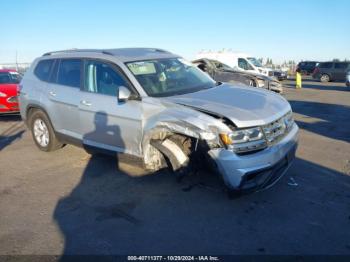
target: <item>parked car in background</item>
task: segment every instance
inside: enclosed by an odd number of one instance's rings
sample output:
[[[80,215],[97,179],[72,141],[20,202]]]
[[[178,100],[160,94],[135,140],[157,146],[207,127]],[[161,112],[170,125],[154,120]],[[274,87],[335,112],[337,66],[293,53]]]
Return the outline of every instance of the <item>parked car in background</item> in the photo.
[[[215,80],[221,82],[238,83],[242,83],[246,85],[251,86],[263,88],[279,93],[283,93],[283,88],[280,82],[275,80],[274,78],[259,74],[256,74],[242,71],[238,71],[227,65],[216,60],[204,58],[198,59],[191,62],[203,71],[207,73]]]
[[[61,148],[64,143],[73,143],[89,150],[95,149],[100,152],[125,153],[141,159],[145,168],[154,171],[169,166],[176,174],[183,175],[208,163],[221,175],[226,185],[232,190],[250,192],[270,187],[278,181],[286,172],[295,157],[298,138],[298,127],[293,118],[290,103],[280,95],[258,88],[249,88],[239,85],[234,86],[224,83],[218,83],[191,63],[176,55],[164,50],[147,48],[129,48],[125,49],[95,50],[72,50],[48,53],[34,61],[21,82],[20,102],[21,116],[32,132],[33,139],[38,148],[43,151],[51,151]]]
[[[347,72],[346,81],[346,86],[349,87],[350,87],[350,71]]]
[[[300,69],[301,74],[304,74],[309,75],[313,73],[315,69],[319,62],[315,61],[301,61],[303,62],[299,62],[296,69]]]
[[[347,73],[350,69],[350,62],[322,62],[316,67],[313,73],[313,78],[318,80],[322,82],[336,81],[340,81],[345,82]]]
[[[272,70],[263,66],[259,61],[259,60],[252,56],[247,54],[225,51],[221,52],[201,52],[196,55],[196,59],[200,59],[204,58],[216,60],[221,62],[229,66],[237,71],[241,71],[248,72],[256,74],[260,74],[268,76],[271,76]]]
[[[272,71],[272,76],[279,80],[280,81],[282,81],[288,79],[288,72],[287,72],[280,70],[276,70]]]
[[[0,72],[0,113],[6,113],[17,112],[19,111],[18,102],[18,86],[21,80],[21,75],[17,72],[14,70],[1,69]]]

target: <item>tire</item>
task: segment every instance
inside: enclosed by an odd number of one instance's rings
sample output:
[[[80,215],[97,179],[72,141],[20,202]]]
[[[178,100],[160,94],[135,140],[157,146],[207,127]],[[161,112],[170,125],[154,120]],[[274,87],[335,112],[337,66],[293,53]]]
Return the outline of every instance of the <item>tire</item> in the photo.
[[[168,146],[164,146],[163,141],[157,140],[151,142],[152,146],[158,149],[163,155],[166,163],[168,167],[175,176],[179,179],[188,174],[193,173],[193,163],[191,158],[192,148],[192,142],[190,138],[179,135],[173,135],[165,140],[164,141],[169,143],[181,150],[181,154],[186,157],[188,162],[184,165],[178,161],[177,157],[171,149],[170,151]]]
[[[320,81],[324,83],[330,82],[330,78],[329,75],[325,74],[322,74],[320,78]]]
[[[54,151],[63,147],[63,144],[59,142],[56,136],[53,128],[49,119],[45,113],[40,110],[36,110],[30,114],[29,119],[29,126],[31,130],[32,137],[36,145],[41,151],[48,152]]]

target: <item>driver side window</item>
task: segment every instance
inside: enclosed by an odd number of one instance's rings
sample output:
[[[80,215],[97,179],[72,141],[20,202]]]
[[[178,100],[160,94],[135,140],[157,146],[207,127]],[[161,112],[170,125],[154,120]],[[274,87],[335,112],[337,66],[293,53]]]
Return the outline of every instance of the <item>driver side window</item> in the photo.
[[[84,69],[85,73],[84,86],[84,90],[89,92],[107,95],[113,96],[117,97],[119,88],[121,86],[129,87],[127,80],[108,63],[103,62],[99,61],[93,61],[89,60],[85,62]]]
[[[244,58],[239,58],[238,61],[238,65],[241,69],[248,70],[253,70],[253,68],[251,67],[247,61],[248,60],[242,59]]]

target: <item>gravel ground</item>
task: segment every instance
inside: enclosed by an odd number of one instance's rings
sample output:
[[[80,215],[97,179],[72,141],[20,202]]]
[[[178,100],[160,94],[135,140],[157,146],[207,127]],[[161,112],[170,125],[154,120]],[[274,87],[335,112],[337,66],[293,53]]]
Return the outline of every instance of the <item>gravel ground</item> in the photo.
[[[28,132],[18,116],[0,116],[0,254],[57,254],[210,254],[214,255],[231,254],[350,254],[350,90],[342,83],[321,84],[306,78],[303,90],[294,90],[292,81],[284,81],[286,98],[290,101],[300,128],[300,142],[296,161],[284,178],[271,189],[236,199],[228,199],[220,180],[208,171],[179,182],[168,172],[138,178],[130,177],[126,173],[142,172],[123,159],[119,160],[106,156],[90,156],[81,149],[69,145],[56,152],[46,153],[37,150]]]

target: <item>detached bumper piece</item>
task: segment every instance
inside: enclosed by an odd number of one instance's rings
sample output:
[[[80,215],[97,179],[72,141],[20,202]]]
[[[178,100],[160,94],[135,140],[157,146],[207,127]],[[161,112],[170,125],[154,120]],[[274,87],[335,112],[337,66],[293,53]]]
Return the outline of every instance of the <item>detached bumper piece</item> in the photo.
[[[268,188],[276,183],[286,172],[290,166],[295,157],[296,147],[295,145],[288,153],[287,155],[271,167],[264,169],[258,170],[245,174],[242,178],[242,180],[237,190],[241,193],[248,193],[256,191],[260,191],[264,189]]]

